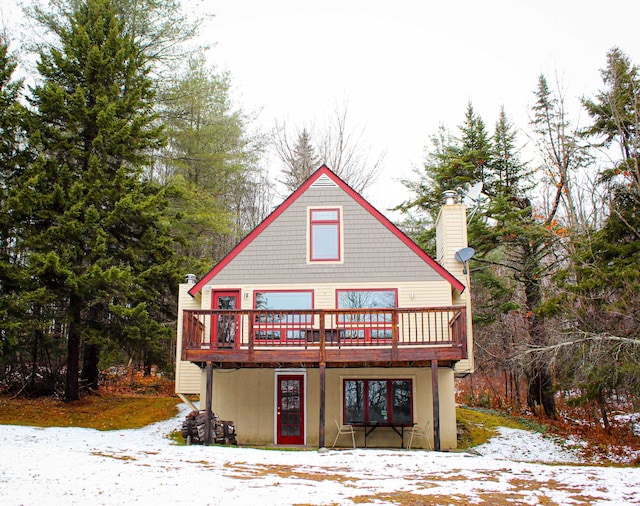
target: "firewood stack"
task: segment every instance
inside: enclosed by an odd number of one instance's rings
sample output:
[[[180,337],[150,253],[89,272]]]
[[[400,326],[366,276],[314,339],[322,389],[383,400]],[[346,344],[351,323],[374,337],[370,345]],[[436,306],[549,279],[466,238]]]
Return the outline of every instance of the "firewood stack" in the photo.
[[[203,410],[198,411],[196,410],[189,413],[183,422],[182,427],[182,437],[187,445],[196,444],[206,444],[207,411]],[[236,432],[234,421],[226,421],[220,420],[216,414],[212,414],[211,421],[211,443],[218,444],[233,445],[237,445]]]

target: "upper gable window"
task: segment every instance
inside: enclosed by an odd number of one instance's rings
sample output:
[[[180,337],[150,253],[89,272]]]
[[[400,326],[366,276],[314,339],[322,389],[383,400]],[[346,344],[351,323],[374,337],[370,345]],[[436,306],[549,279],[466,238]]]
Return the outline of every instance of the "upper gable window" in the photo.
[[[341,208],[313,208],[309,210],[309,260],[313,262],[337,262],[341,261]]]

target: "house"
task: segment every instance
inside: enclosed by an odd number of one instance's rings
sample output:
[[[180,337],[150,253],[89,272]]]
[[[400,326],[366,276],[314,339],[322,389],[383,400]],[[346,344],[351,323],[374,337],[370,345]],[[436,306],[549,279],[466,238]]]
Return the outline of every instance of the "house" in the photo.
[[[340,424],[353,424],[358,446],[400,447],[407,443],[408,429],[414,424],[429,424],[428,445],[440,450],[456,448],[454,376],[471,372],[474,364],[466,267],[455,258],[458,250],[467,247],[465,207],[450,194],[441,210],[437,224],[437,261],[426,254],[409,238],[326,166],[321,167],[197,283],[194,276],[179,287],[176,386],[177,394],[199,394],[202,404],[222,418],[235,421],[239,444],[325,446],[334,442]],[[341,438],[339,444],[351,444],[351,439]]]

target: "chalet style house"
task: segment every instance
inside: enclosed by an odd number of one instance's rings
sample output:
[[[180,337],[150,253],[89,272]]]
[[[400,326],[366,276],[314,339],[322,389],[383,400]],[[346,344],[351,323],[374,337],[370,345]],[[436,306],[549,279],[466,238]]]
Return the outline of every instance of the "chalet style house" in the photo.
[[[355,445],[373,447],[405,447],[415,424],[428,428],[425,437],[413,441],[413,447],[451,449],[456,447],[454,376],[471,373],[473,366],[470,297],[465,266],[456,257],[456,253],[467,247],[465,207],[451,194],[442,207],[437,222],[437,260],[427,255],[410,239],[326,166],[320,168],[200,280],[190,279],[179,287],[176,386],[177,394],[199,394],[201,405],[225,420],[234,420],[239,445],[331,446],[338,435],[338,445],[352,445],[352,436],[337,433],[343,424],[354,428]]]

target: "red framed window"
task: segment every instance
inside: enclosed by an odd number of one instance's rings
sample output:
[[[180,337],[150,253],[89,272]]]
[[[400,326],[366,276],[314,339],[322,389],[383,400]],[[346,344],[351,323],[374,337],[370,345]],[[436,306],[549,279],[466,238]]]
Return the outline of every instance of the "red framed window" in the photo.
[[[313,290],[262,290],[254,292],[254,309],[261,311],[254,319],[254,339],[259,342],[267,342],[272,344],[297,342],[306,340],[308,334],[313,326],[313,316],[308,310],[313,309]]]
[[[413,420],[412,413],[412,380],[408,379],[344,379],[343,384],[343,402],[344,424],[375,423],[411,424]]]
[[[341,214],[339,208],[318,208],[309,210],[309,249],[310,253],[309,257],[310,261],[341,261],[341,249],[340,224]]]
[[[336,308],[341,309],[352,309],[357,311],[341,313],[338,318],[340,339],[354,343],[358,342],[387,341],[392,340],[393,324],[393,311],[383,311],[397,308],[397,289],[342,289],[336,290]]]

